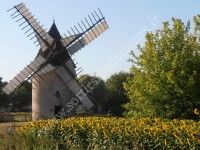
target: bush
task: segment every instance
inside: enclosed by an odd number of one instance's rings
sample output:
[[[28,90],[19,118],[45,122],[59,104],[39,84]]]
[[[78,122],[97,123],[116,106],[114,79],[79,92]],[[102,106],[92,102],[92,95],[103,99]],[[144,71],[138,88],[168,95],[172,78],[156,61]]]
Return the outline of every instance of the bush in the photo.
[[[193,114],[194,109],[200,108],[200,91],[199,93],[200,85],[200,40],[199,36],[200,30],[200,15],[194,20],[198,23],[193,24],[198,27],[196,35],[189,30],[190,26],[185,24],[179,19],[172,19],[172,23],[167,22],[163,23],[163,28],[154,32],[146,33],[144,45],[138,46],[140,51],[140,55],[136,57],[132,51],[131,56],[132,65],[131,71],[134,76],[129,78],[125,84],[125,88],[130,101],[125,106],[128,112],[127,115],[133,117],[159,117],[171,119],[176,118],[193,119],[197,119],[197,116]]]
[[[106,82],[107,101],[104,105],[104,109],[110,114],[118,116],[122,116],[122,115],[124,112],[124,107],[123,109],[122,105],[128,102],[128,99],[126,95],[125,94],[125,89],[123,87],[123,83],[128,79],[126,78],[130,77],[130,74],[125,72],[120,72],[115,74],[114,74],[109,77]]]
[[[135,149],[133,148],[142,149],[196,149],[200,148],[200,122],[198,122],[187,120],[174,120],[170,121],[157,118],[152,119],[148,118],[136,119],[130,119],[111,117],[74,117],[69,119],[61,120],[50,120],[33,122],[29,123],[22,127],[17,130],[15,137],[19,141],[25,145],[30,148],[31,147],[35,149],[93,149],[97,150],[112,149]],[[12,142],[16,144],[18,142]]]

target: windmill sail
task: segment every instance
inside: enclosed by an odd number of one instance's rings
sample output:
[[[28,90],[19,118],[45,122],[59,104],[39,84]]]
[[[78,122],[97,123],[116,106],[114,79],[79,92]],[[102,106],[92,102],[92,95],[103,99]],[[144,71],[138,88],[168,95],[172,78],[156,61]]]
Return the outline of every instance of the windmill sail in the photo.
[[[47,71],[47,72],[55,69],[56,71],[56,73],[60,80],[65,83],[65,84],[71,91],[74,95],[74,96],[78,98],[83,105],[88,109],[92,108],[94,105],[90,98],[86,95],[89,94],[84,92],[82,87],[79,82],[78,82],[76,78],[76,74],[73,69],[73,65],[72,60],[68,60],[63,66],[59,66],[55,68],[55,67],[50,64],[45,65],[40,73],[45,73],[45,70]],[[44,69],[45,67],[46,69]]]
[[[88,25],[88,28],[82,20],[83,27],[84,25],[85,31],[81,26],[78,22],[79,29],[75,26],[74,25],[75,30],[79,33],[75,33],[73,27],[72,30],[74,34],[75,35],[71,35],[67,37],[61,39],[61,41],[66,48],[69,54],[72,55],[73,55],[82,48],[86,45],[88,44],[99,36],[109,28],[107,22],[105,21],[105,17],[102,14],[100,10],[99,11],[101,15],[101,19],[95,10],[95,13],[98,18],[98,20],[92,13],[93,18],[95,21],[95,22],[92,20],[90,16],[88,16],[90,20],[90,23],[85,17],[85,21]],[[78,31],[81,29],[81,32]],[[89,24],[93,23],[92,24],[92,25]]]
[[[79,41],[77,41],[72,45],[68,48],[67,48],[70,55],[73,55],[82,48],[86,45],[90,43],[92,41],[99,36],[108,29],[108,26],[106,22],[104,21],[101,22],[96,26],[95,27],[90,29],[89,31],[85,33]]]
[[[40,69],[41,65],[45,63],[45,59],[41,56],[38,57],[28,65],[18,74],[5,86],[4,86],[2,90],[7,94],[10,94],[14,92],[16,88],[19,88],[23,82],[29,79]]]
[[[73,36],[69,36],[61,39],[62,44],[66,47],[77,35],[71,35]]]
[[[30,29],[26,31],[26,33],[32,30],[31,29],[34,31],[30,33],[32,34],[27,35],[30,36],[30,35],[35,33],[37,39],[40,44],[41,46],[42,44],[41,50],[44,52],[48,47],[48,46],[52,44],[53,40],[53,39],[42,27],[37,20],[37,19],[34,18],[34,14],[33,16],[29,10],[28,10],[24,4],[25,3],[21,3],[17,5],[12,8],[16,9],[16,12],[11,15],[11,16],[15,16],[12,18],[18,18],[20,16],[23,18],[18,19],[16,22],[23,20],[26,20],[21,24],[20,25],[20,26],[26,23],[28,24],[22,29],[24,29],[29,26],[30,26]],[[19,13],[16,16],[17,11]]]
[[[80,101],[87,109],[89,109],[94,106],[93,102],[92,102],[89,97],[88,99],[87,93],[84,92],[83,89],[79,83],[67,69],[63,67],[59,67],[56,71],[56,72],[58,76],[69,88],[73,93]]]

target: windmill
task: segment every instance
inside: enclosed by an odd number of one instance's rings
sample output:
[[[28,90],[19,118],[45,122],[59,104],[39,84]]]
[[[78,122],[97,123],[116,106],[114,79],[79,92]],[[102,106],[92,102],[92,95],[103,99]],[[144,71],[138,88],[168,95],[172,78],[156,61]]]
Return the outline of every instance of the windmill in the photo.
[[[95,11],[89,15],[82,21],[72,28],[68,33],[70,35],[61,36],[54,21],[49,31],[44,30],[43,28],[32,13],[26,7],[24,3],[20,3],[7,11],[12,13],[11,15],[12,19],[16,19],[16,22],[19,22],[19,26],[22,27],[22,30],[26,30],[25,33],[31,40],[36,39],[35,43],[40,46],[39,51],[37,55],[33,61],[28,65],[18,74],[4,86],[2,90],[8,95],[13,93],[17,89],[22,86],[24,82],[28,80],[32,82],[32,116],[33,120],[42,119],[52,118],[62,110],[70,113],[69,110],[73,110],[73,106],[74,107],[82,106],[84,109],[89,110],[93,107],[94,104],[89,96],[87,96],[87,92],[80,84],[77,79],[76,66],[72,58],[72,56],[85,46],[91,42],[109,28],[105,19],[99,8],[97,12]],[[74,104],[78,106],[72,105]]]

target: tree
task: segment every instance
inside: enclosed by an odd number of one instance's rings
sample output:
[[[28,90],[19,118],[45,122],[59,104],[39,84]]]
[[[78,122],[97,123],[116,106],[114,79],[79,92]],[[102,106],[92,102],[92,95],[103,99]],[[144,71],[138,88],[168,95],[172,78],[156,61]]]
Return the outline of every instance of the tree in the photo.
[[[86,75],[82,75],[79,77],[79,81],[87,92],[88,92],[89,96],[94,100],[94,102],[96,105],[97,106],[101,106],[104,102],[106,98],[105,95],[106,97],[106,90],[105,83],[101,78],[94,76],[90,76],[92,75],[84,74]],[[97,111],[97,107],[96,107],[96,111]]]
[[[107,101],[104,105],[105,108],[108,113],[108,110],[111,114],[116,115],[122,115],[123,111],[124,113],[124,108],[121,106],[126,103],[127,103],[128,100],[126,94],[125,96],[125,91],[123,87],[123,84],[127,79],[130,75],[128,73],[124,72],[119,72],[119,73],[112,75],[106,82]]]
[[[6,109],[12,105],[12,109],[11,111],[17,110],[20,111],[24,111],[23,106],[26,106],[31,105],[31,96],[32,94],[31,89],[32,91],[31,83],[30,83],[27,81],[24,82],[22,86],[13,93],[10,95],[6,95],[2,90],[3,86],[7,85],[6,84],[6,82],[2,82],[2,78],[0,78],[0,107],[2,107],[6,108]]]
[[[172,18],[172,25],[168,22],[163,22],[163,30],[158,30],[154,33],[151,32],[146,34],[145,38],[145,42],[143,46],[138,46],[141,54],[137,57],[132,51],[130,60],[133,64],[131,72],[135,76],[128,79],[124,86],[131,101],[124,106],[128,111],[127,115],[136,117],[153,116],[167,118],[196,118],[192,111],[196,108],[200,108],[200,46],[198,32],[194,34],[189,31],[190,27],[189,23],[186,25],[179,19]],[[195,19],[196,32],[199,31],[200,24],[199,15]]]
[[[9,103],[9,99],[8,97],[5,93],[4,94],[2,90],[3,86],[7,83],[5,82],[3,82],[1,76],[0,78],[0,107],[6,107],[4,108],[8,107]]]
[[[14,110],[23,111],[30,111],[28,110],[23,108],[24,106],[28,106],[31,105],[32,101],[32,87],[30,82],[26,81],[25,81],[22,86],[15,91],[10,97],[12,101],[11,100],[13,107]]]

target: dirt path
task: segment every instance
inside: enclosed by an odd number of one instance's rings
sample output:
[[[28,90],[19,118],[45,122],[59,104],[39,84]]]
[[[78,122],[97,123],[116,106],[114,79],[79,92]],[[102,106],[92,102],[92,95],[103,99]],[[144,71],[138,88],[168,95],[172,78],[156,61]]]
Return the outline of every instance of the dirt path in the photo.
[[[19,127],[25,124],[25,122],[11,122],[7,123],[0,123],[0,136],[5,136],[7,133],[8,128],[12,125],[14,126],[12,127]]]

